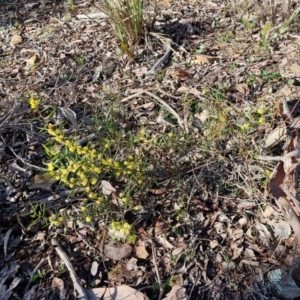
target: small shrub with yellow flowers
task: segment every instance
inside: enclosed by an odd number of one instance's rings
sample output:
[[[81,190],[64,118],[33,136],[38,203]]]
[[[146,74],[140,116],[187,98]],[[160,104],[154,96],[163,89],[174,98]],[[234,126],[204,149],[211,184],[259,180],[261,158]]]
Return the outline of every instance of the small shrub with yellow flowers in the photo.
[[[94,191],[99,183],[100,176],[109,175],[117,179],[125,177],[135,181],[140,185],[142,182],[143,174],[146,170],[141,158],[132,156],[130,154],[126,160],[115,159],[104,154],[105,150],[99,151],[91,144],[84,146],[79,145],[78,139],[69,139],[65,137],[62,130],[54,127],[55,126],[49,123],[47,130],[48,133],[53,137],[54,143],[51,142],[43,146],[50,157],[50,162],[46,164],[48,170],[56,179],[70,188],[84,188],[90,200],[97,200],[99,203],[99,195]],[[59,144],[59,148],[55,143],[55,142]]]
[[[39,99],[35,99],[35,97],[31,96],[29,99],[29,104],[31,109],[35,112],[39,111],[38,110],[38,107],[40,103],[40,100]]]
[[[115,155],[113,138],[106,137],[100,141],[88,142],[81,146],[79,136],[70,136],[69,132],[64,128],[63,124],[56,124],[46,121],[46,126],[42,129],[49,134],[50,138],[43,146],[47,155],[49,160],[45,162],[47,170],[47,174],[57,181],[58,184],[65,186],[80,194],[85,200],[75,215],[70,217],[89,223],[96,221],[98,216],[102,214],[103,210],[107,209],[108,196],[102,196],[101,182],[104,177],[123,181],[125,193],[119,193],[118,197],[120,201],[120,206],[129,207],[131,204],[131,199],[129,193],[130,188],[127,188],[130,184],[139,185],[143,184],[147,168],[141,155]],[[125,222],[120,222],[114,221],[109,227],[109,231],[114,239],[121,240],[134,240],[135,236],[131,234],[131,225]],[[48,220],[52,226],[61,226],[66,218],[54,213]],[[40,101],[30,96],[29,104],[33,112],[38,112],[42,116],[42,110],[40,105]],[[147,133],[142,131],[143,137]]]
[[[111,237],[114,239],[121,241],[130,240],[132,239],[131,232],[132,226],[126,222],[112,222],[109,227],[109,232]]]

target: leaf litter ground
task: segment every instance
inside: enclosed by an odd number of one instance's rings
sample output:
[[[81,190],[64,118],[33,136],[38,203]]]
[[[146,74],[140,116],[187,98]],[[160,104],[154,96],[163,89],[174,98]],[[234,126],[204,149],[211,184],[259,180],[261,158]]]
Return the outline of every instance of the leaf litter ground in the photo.
[[[117,292],[119,298],[156,299],[270,299],[300,297],[297,274],[300,261],[297,244],[299,230],[297,195],[298,169],[299,61],[300,34],[297,17],[287,31],[279,34],[275,29],[280,27],[296,8],[292,2],[287,15],[277,13],[270,27],[264,25],[270,17],[268,7],[235,5],[226,1],[168,2],[163,4],[154,29],[143,43],[135,48],[136,60],[131,60],[120,52],[110,30],[109,21],[103,17],[92,19],[91,14],[100,12],[93,3],[81,1],[67,2],[21,2],[15,3],[1,2],[1,80],[1,126],[1,268],[0,299],[71,299],[81,293],[87,300]],[[114,141],[114,155],[143,154],[149,166],[147,184],[132,186],[132,207],[123,206],[118,196],[125,189],[126,181],[115,180],[107,176],[100,180],[107,202],[102,213],[90,223],[69,220],[59,227],[46,227],[43,219],[58,211],[66,215],[76,215],[87,198],[41,176],[41,169],[48,158],[43,147],[51,137],[42,129],[46,123],[44,118],[33,112],[27,102],[32,94],[42,100],[39,106],[53,118],[65,121],[68,133],[82,139],[92,134],[94,139]],[[135,242],[123,243],[112,240],[107,229],[108,221],[119,219],[130,223],[137,238]],[[152,67],[166,54],[166,59],[154,73]],[[126,143],[128,138],[135,139],[133,143]],[[137,210],[131,209],[136,205],[141,207]]]

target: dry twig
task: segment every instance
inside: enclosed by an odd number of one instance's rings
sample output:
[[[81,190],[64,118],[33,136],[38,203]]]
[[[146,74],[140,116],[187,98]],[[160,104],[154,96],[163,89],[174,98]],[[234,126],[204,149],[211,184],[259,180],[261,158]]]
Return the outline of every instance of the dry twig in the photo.
[[[67,268],[70,273],[71,278],[73,282],[74,288],[77,292],[78,293],[78,297],[77,298],[81,300],[88,300],[88,297],[85,291],[82,286],[81,286],[79,281],[77,278],[76,274],[72,265],[69,259],[59,244],[57,240],[53,239],[52,238],[51,242],[59,256],[63,261]]]
[[[146,90],[141,90],[136,93],[121,100],[121,102],[125,102],[134,98],[140,95],[145,94],[146,94],[153,98],[162,105],[177,119],[178,123],[179,126],[184,129],[188,132],[188,128],[184,128],[184,122],[176,111],[168,104],[163,100],[157,96],[150,92]]]

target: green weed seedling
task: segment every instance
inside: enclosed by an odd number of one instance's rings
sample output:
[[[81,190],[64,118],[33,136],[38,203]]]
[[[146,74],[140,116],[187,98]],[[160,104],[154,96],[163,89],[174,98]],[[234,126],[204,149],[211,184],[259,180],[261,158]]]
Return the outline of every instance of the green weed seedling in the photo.
[[[39,270],[38,269],[37,274],[33,275],[30,279],[31,284],[32,283],[34,283],[39,279],[45,278],[43,277],[47,274],[45,273],[47,272]]]
[[[80,66],[84,66],[85,64],[85,60],[83,56],[79,55],[77,56],[76,56],[75,60],[77,65]]]
[[[196,51],[197,54],[200,54],[204,52],[205,50],[205,46],[206,45],[202,44],[200,46]]]
[[[46,224],[44,225],[48,225],[47,221],[46,212],[46,206],[45,204],[41,205],[37,203],[38,204],[30,204],[32,211],[30,215],[30,217],[34,220],[30,223],[29,228],[30,228],[34,226],[40,222]]]
[[[254,19],[252,14],[249,14],[247,19],[242,18],[239,20],[240,24],[242,24],[248,31],[252,31],[252,30],[254,26]]]
[[[67,4],[70,11],[73,12],[75,11],[76,7],[73,1],[74,0],[67,0]]]

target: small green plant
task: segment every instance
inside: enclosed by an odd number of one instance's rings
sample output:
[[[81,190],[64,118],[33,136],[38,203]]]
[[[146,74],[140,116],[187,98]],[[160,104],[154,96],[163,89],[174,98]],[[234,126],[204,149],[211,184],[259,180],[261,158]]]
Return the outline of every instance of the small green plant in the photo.
[[[251,31],[254,26],[254,18],[252,14],[249,14],[246,20],[246,18],[244,19],[245,18],[240,18],[239,22],[244,26],[245,26],[248,31]]]
[[[74,4],[73,0],[67,0],[67,4],[70,11],[73,12],[75,11],[76,7]]]
[[[170,14],[167,13],[163,14],[163,16],[166,22],[167,22],[173,19],[174,17]]]
[[[247,81],[247,84],[250,86],[254,85],[257,82],[264,82],[275,81],[279,79],[281,75],[273,72],[268,72],[264,70],[262,70],[258,76],[257,76],[253,74],[249,74]]]
[[[38,279],[42,279],[46,274],[46,273],[47,272],[38,270],[37,273],[30,278],[30,282],[33,283],[37,281]]]
[[[32,210],[30,216],[33,220],[29,226],[30,228],[34,226],[38,223],[40,222],[45,223],[45,221],[47,226],[48,222],[47,224],[46,211],[46,206],[45,204],[41,205],[37,203],[38,204],[30,204]]]
[[[200,46],[196,51],[197,54],[200,54],[204,52],[205,50],[205,46],[206,45],[202,44]]]
[[[77,56],[76,56],[75,60],[77,65],[80,66],[84,66],[85,62],[85,60],[83,56],[79,55]]]
[[[157,72],[156,75],[156,77],[158,81],[162,81],[164,77],[164,72]]]

